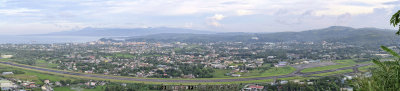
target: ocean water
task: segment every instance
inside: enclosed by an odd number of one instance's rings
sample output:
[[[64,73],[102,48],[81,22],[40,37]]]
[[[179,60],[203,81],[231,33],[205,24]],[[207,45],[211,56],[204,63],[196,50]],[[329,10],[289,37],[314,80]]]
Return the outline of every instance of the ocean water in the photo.
[[[5,44],[9,43],[14,44],[43,44],[60,43],[82,43],[86,42],[95,41],[100,39],[103,37],[95,37],[77,36],[22,36],[4,35],[0,35],[0,44]]]

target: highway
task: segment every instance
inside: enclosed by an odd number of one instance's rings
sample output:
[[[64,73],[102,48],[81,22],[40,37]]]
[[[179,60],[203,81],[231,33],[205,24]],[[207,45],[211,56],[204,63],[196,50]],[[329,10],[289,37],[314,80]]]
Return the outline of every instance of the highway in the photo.
[[[361,64],[350,67],[346,67],[337,69],[320,71],[304,73],[301,73],[300,70],[296,70],[296,71],[290,74],[286,75],[275,76],[263,77],[246,78],[228,79],[153,79],[137,78],[119,77],[115,77],[103,75],[96,75],[88,74],[78,73],[63,71],[49,69],[34,67],[18,64],[13,63],[9,62],[0,62],[1,64],[5,64],[13,66],[42,71],[52,72],[55,73],[72,75],[79,76],[89,77],[105,79],[124,80],[132,81],[151,82],[174,82],[187,83],[191,83],[196,82],[194,83],[209,82],[225,82],[242,81],[261,80],[270,79],[283,78],[301,76],[308,76],[308,75],[324,73],[337,71],[340,70],[352,69],[356,69],[359,67],[371,65],[372,64]]]

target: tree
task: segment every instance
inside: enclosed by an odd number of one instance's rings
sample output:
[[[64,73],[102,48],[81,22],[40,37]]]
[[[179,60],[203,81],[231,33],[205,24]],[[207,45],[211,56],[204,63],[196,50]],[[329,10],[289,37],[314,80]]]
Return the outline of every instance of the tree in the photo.
[[[395,28],[398,24],[399,26],[398,32],[397,30],[396,34],[399,35],[400,35],[400,25],[399,25],[400,21],[400,10],[398,11],[394,14],[392,16],[390,20],[390,24],[394,26]]]
[[[376,59],[373,60],[373,63],[377,65],[378,67],[375,69],[370,72],[372,72],[372,76],[370,77],[362,77],[358,78],[354,85],[355,85],[356,88],[362,91],[396,91],[400,89],[400,55],[392,50],[384,46],[381,46],[382,49],[390,54],[396,58],[392,59],[395,61],[380,61]]]
[[[384,46],[381,46],[381,49],[387,52],[393,56],[393,61],[382,61],[375,59],[372,60],[375,65],[379,66],[375,69],[371,70],[372,76],[370,77],[358,77],[354,83],[354,87],[359,90],[364,91],[398,91],[400,88],[400,55],[392,50]],[[395,27],[399,24],[399,30],[395,33],[400,36],[400,27],[399,22],[400,24],[400,10],[394,14],[390,20],[390,24],[394,26]]]

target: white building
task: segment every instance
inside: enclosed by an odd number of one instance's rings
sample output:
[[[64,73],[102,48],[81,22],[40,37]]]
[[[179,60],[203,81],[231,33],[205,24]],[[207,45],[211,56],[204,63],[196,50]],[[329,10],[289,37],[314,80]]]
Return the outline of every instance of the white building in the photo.
[[[9,58],[13,57],[13,55],[1,55],[1,58]]]
[[[2,75],[12,75],[14,73],[12,72],[3,72]]]
[[[0,88],[3,90],[7,90],[5,91],[9,90],[12,90],[16,88],[18,86],[16,85],[12,82],[8,80],[3,79],[1,80],[0,81]]]
[[[242,75],[238,74],[233,74],[230,76],[236,77],[240,77]]]

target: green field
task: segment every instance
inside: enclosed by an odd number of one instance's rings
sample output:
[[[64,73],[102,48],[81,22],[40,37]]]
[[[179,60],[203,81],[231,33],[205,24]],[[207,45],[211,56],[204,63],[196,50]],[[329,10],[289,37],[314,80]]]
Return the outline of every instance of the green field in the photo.
[[[196,85],[201,84],[205,85],[228,84],[252,83],[261,83],[273,81],[273,79],[257,80],[244,81],[224,82],[190,82],[186,83],[168,82],[148,82],[134,81],[122,80],[106,79],[89,77],[72,75],[62,74],[49,72],[30,69],[12,66],[8,65],[0,64],[0,70],[20,70],[25,72],[27,73],[23,74],[9,75],[8,77],[31,80],[42,84],[41,80],[48,79],[52,81],[56,81],[69,79],[73,80],[74,79],[84,79],[101,80],[114,82],[129,83],[138,83],[153,84],[176,85]],[[215,70],[214,74],[213,74],[215,78],[207,78],[185,79],[188,80],[194,80],[217,79],[233,79],[242,78],[263,77],[274,76],[285,75],[289,74],[297,70],[293,67],[289,66],[285,67],[277,67],[279,68],[274,67],[264,71],[262,70],[253,70],[247,73],[242,73],[244,77],[236,77],[224,76],[225,73],[230,72],[230,70],[225,70],[221,69]],[[311,68],[306,69],[301,72],[310,72],[334,69],[352,66],[354,65],[330,65],[332,66],[327,66]],[[352,70],[350,69],[348,70],[344,70],[333,72],[332,72],[317,74],[314,76],[326,76],[336,74],[351,72]],[[142,79],[157,79],[170,80],[174,80],[178,79],[181,80],[183,79],[177,78],[139,78]],[[282,79],[293,79],[298,78],[300,77],[291,77],[289,78],[279,78]],[[67,88],[56,88],[62,91]],[[305,79],[307,79],[305,77],[301,77],[300,78]],[[126,77],[129,78],[136,78],[134,77]],[[99,75],[97,74],[90,74],[93,75]],[[112,76],[115,77],[121,77],[119,76]],[[55,70],[57,69],[52,69]]]
[[[117,53],[113,55],[113,57],[118,58],[133,58],[136,57],[130,54],[127,54]]]
[[[216,78],[223,78],[232,77],[230,76],[226,76],[225,73],[229,73],[231,70],[217,69],[216,69],[214,73],[213,71],[213,77]]]
[[[331,70],[341,68],[354,66],[354,65],[358,64],[358,63],[351,59],[346,59],[348,60],[336,60],[332,61],[339,64],[337,65],[322,66],[320,67],[306,68],[301,71],[301,72],[305,73],[310,72],[322,71],[327,70]]]
[[[327,70],[338,69],[339,68],[350,67],[354,65],[329,65],[329,66],[315,67],[311,68],[307,68],[301,71],[301,72],[305,73],[310,72],[322,71]]]
[[[75,79],[67,77],[59,76],[54,75],[50,74],[41,73],[33,71],[27,70],[18,69],[9,67],[2,67],[1,66],[0,71],[9,71],[16,70],[24,72],[24,74],[5,75],[4,77],[10,78],[14,78],[22,80],[32,81],[38,84],[43,84],[43,81],[41,80],[45,80],[47,79],[53,82],[56,81],[71,79],[69,80],[75,80]]]
[[[374,68],[378,66],[375,65],[368,65],[370,66],[359,67],[358,70],[362,72],[366,72],[367,71],[371,68]]]
[[[348,69],[346,70],[342,70],[331,72],[324,73],[318,74],[314,74],[309,76],[328,76],[340,74],[353,72],[353,70],[352,69]]]
[[[35,66],[36,66],[48,68],[57,68],[58,64],[50,63],[44,60],[36,60],[34,67]]]
[[[262,70],[257,70],[257,69],[249,71],[250,72],[244,73],[239,73],[239,72],[236,74],[240,74],[243,76],[241,77],[235,77],[229,76],[225,76],[225,73],[228,73],[232,71],[230,70],[218,69],[217,68],[213,74],[214,78],[240,78],[247,77],[245,78],[252,77],[264,77],[273,76],[286,75],[291,73],[295,71],[296,69],[294,67],[288,66],[286,67],[277,67],[279,68],[274,67],[264,71]]]
[[[295,71],[296,69],[294,67],[288,66],[286,67],[284,67],[272,68],[268,70],[265,70],[267,71],[261,73],[261,76],[265,77],[269,76],[273,76],[286,75],[291,73]]]
[[[344,64],[357,64],[354,60],[348,59],[346,60],[334,60],[335,63]]]
[[[72,75],[63,74],[36,70],[18,67],[8,65],[0,64],[0,67],[4,67],[10,69],[14,69],[26,71],[32,73],[28,73],[21,75],[10,75],[9,77],[17,78],[21,78],[22,79],[27,76],[31,75],[35,75],[31,78],[26,79],[29,80],[31,80],[39,83],[43,83],[39,80],[44,79],[49,79],[53,81],[56,81],[66,79],[74,79],[72,78],[79,79],[90,79],[94,80],[107,81],[125,83],[135,83],[154,84],[174,85],[198,85],[200,84],[205,85],[209,85],[228,84],[232,84],[251,83],[259,83],[270,82],[274,80],[272,79],[256,80],[244,81],[224,82],[190,82],[186,83],[168,82],[150,82],[134,81],[122,80],[106,79],[89,77]],[[189,80],[195,80],[214,79],[237,79],[235,78],[201,78],[199,79],[186,79]],[[172,80],[176,80],[174,79],[153,78],[141,78],[144,79],[155,79]],[[270,71],[273,72],[286,72],[281,70],[277,70],[275,71]],[[280,78],[283,79],[287,79],[285,78]],[[293,67],[289,67],[287,68],[291,68]],[[91,75],[95,75],[97,74],[93,74]],[[116,76],[114,77],[118,77],[120,76]]]
[[[229,66],[235,66],[244,65],[244,63],[233,63],[229,64]]]

